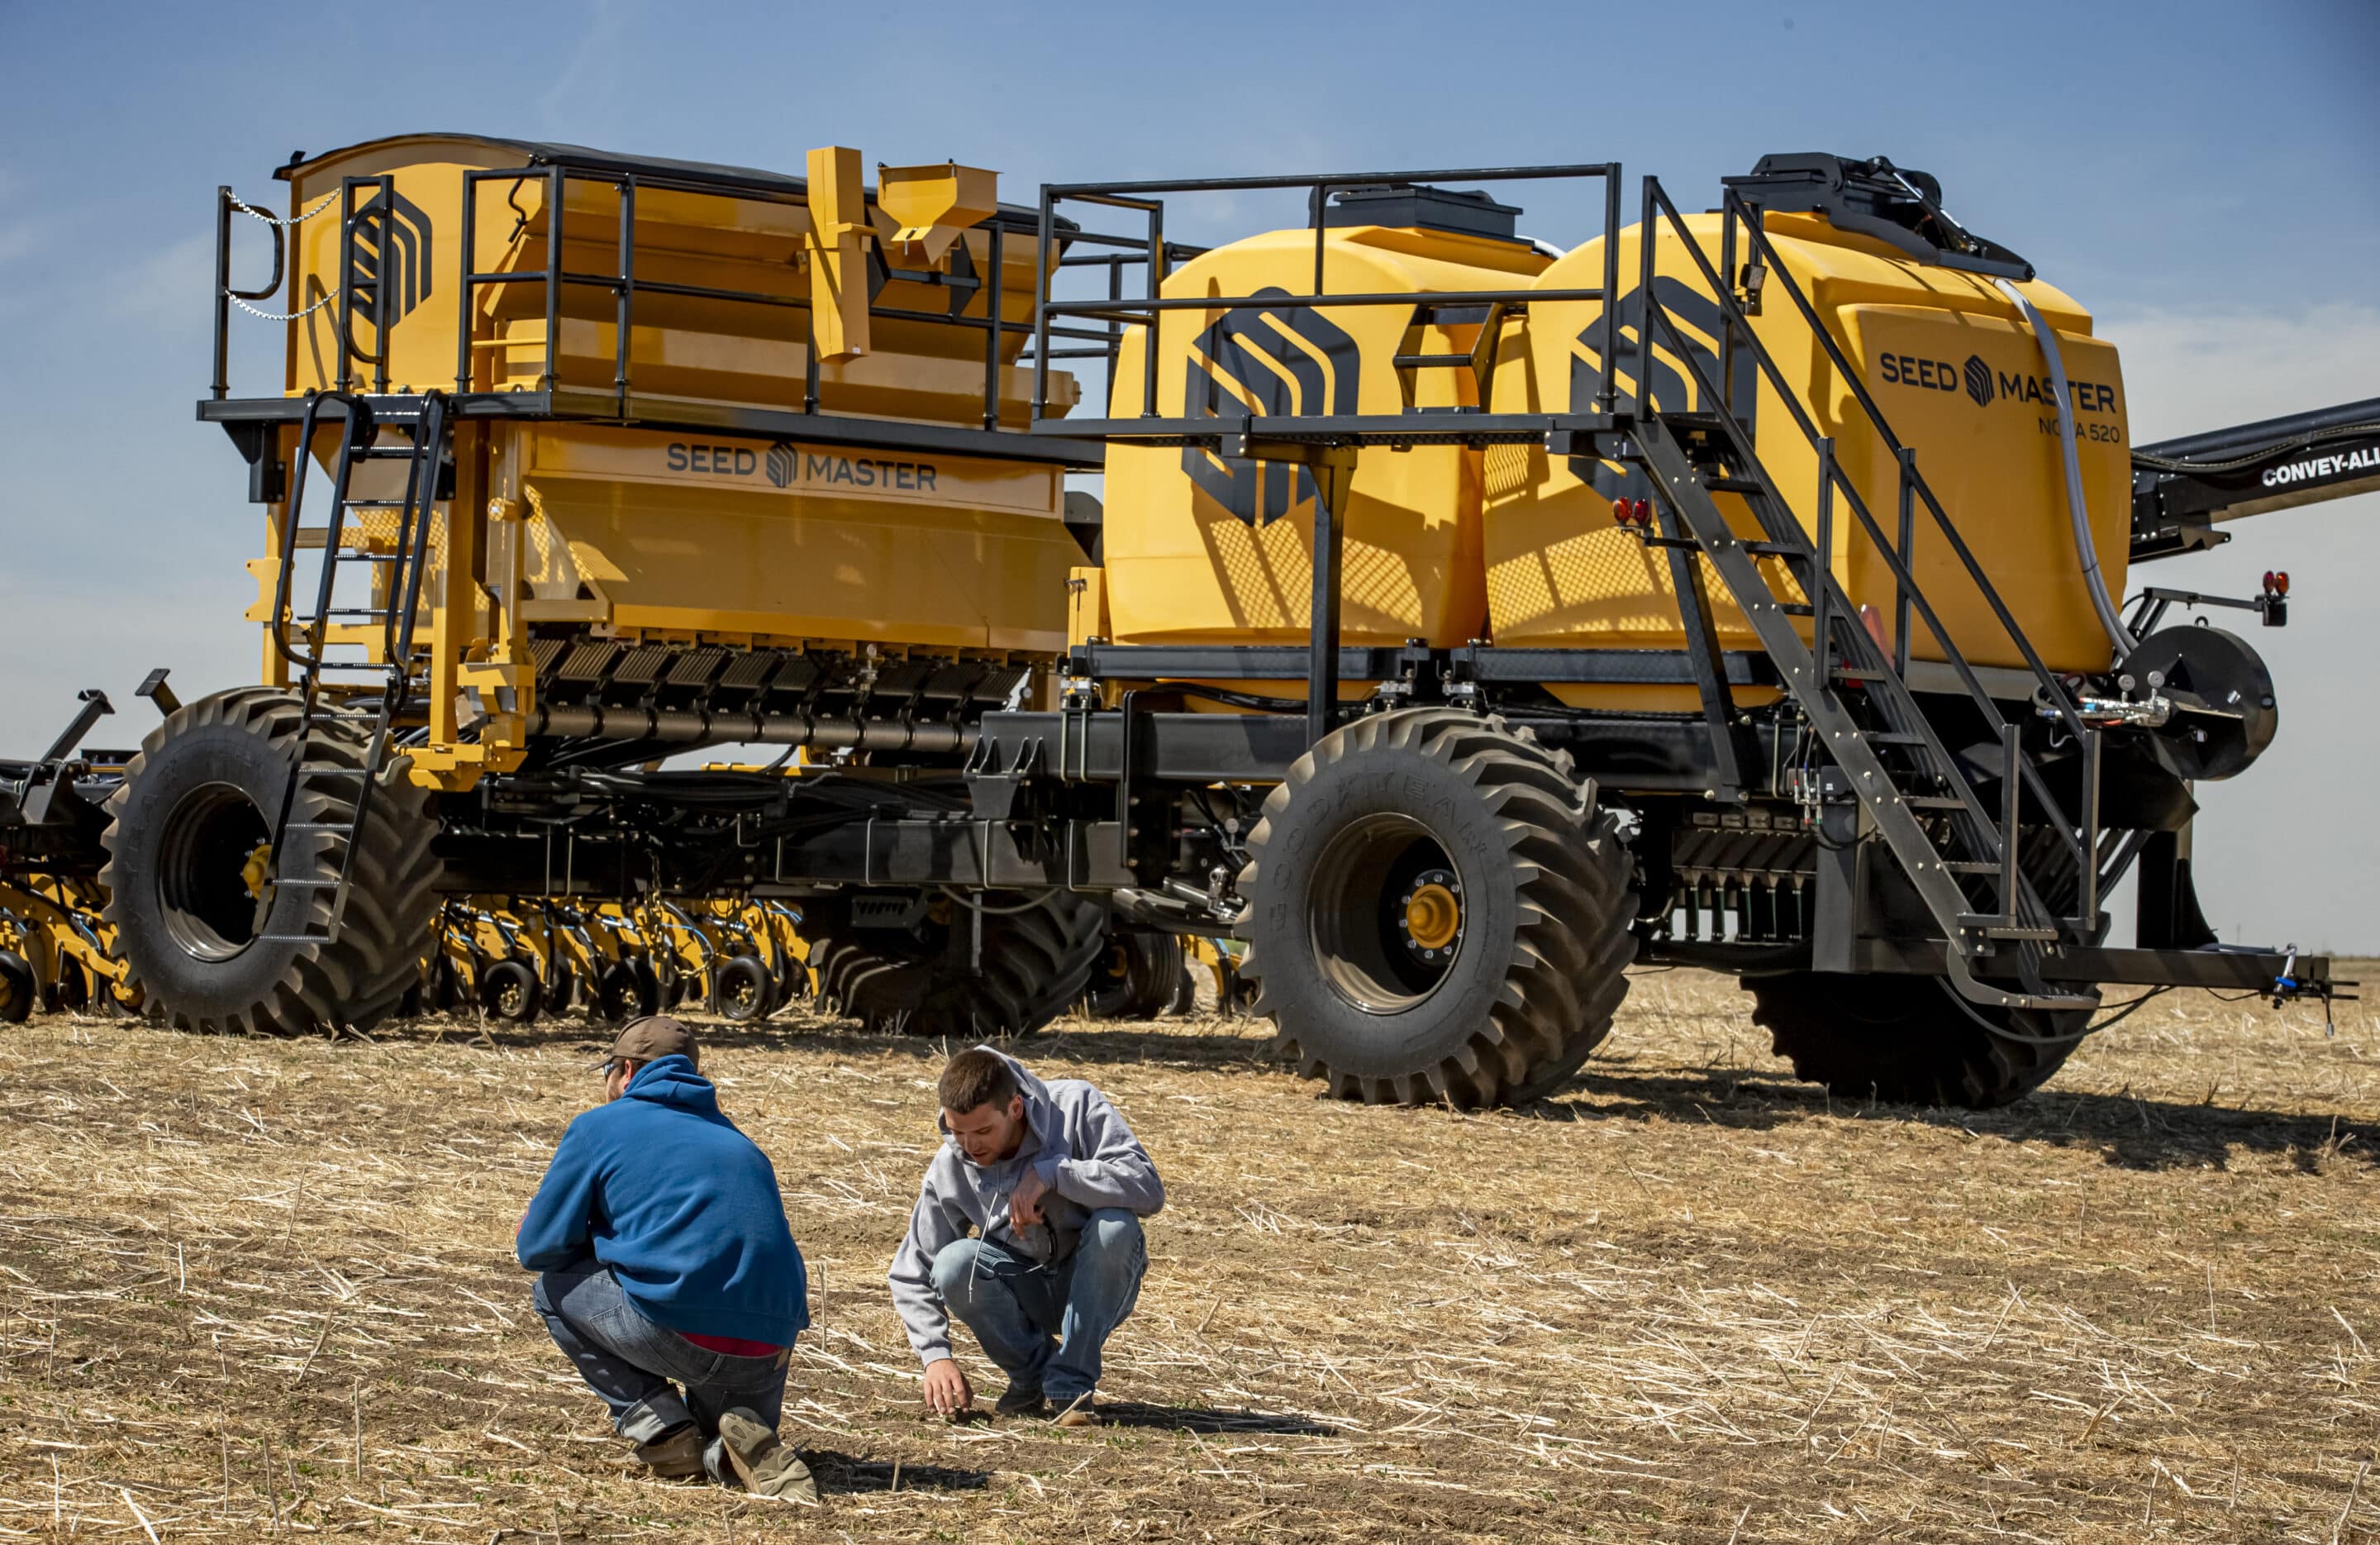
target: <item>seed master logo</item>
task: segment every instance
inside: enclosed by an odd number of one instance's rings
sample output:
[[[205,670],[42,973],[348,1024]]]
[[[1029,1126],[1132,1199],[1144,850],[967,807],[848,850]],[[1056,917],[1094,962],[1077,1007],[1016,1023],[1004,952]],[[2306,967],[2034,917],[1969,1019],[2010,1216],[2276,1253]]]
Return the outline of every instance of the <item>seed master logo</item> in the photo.
[[[800,470],[797,451],[789,442],[779,441],[771,444],[766,454],[764,469],[769,481],[777,488],[785,489],[798,479]]]
[[[1230,310],[1198,335],[1190,350],[1185,385],[1185,415],[1232,418],[1353,413],[1357,398],[1359,355],[1354,338],[1312,308],[1271,310],[1260,304]],[[1195,444],[1183,451],[1183,468],[1196,487],[1240,521],[1258,529],[1318,496],[1310,471],[1280,463],[1225,459]],[[1259,291],[1258,301],[1285,290]]]
[[[1999,401],[2031,405],[2055,411],[2057,404],[2054,383],[2048,376],[1996,370],[1977,354],[1971,354],[1962,364],[1905,352],[1878,353],[1875,361],[1878,377],[1885,384],[1949,394],[1963,392],[1979,409]],[[2119,410],[2117,388],[2111,383],[2069,378],[2073,409],[2079,415],[2116,415]]]
[[[1963,365],[1963,371],[1966,392],[1978,407],[1989,406],[1994,394],[1993,373],[1988,366],[1979,356],[1971,354]]]
[[[427,213],[390,187],[357,212],[353,222],[352,262],[346,286],[351,324],[371,325],[384,306],[392,328],[431,293],[433,225]]]

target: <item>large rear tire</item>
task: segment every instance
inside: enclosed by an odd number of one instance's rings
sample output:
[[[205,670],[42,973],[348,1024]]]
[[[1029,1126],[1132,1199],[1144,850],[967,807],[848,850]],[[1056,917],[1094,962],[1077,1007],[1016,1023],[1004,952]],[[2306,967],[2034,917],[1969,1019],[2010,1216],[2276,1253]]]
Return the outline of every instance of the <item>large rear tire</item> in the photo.
[[[2027,1011],[1987,1008],[1961,1003],[1948,981],[1933,977],[1899,975],[1850,976],[1803,972],[1745,979],[1742,984],[1755,995],[1754,1022],[1770,1030],[1775,1053],[1791,1062],[1798,1076],[1846,1099],[1980,1109],[2007,1105],[2028,1095],[2056,1073],[2078,1043],[2091,1016],[2091,1010]]]
[[[317,930],[334,903],[331,890],[262,886],[278,866],[267,848],[301,727],[299,700],[278,688],[256,687],[219,693],[181,706],[147,737],[109,804],[105,909],[135,985],[168,1026],[204,1032],[296,1034],[335,1024],[369,1030],[395,1013],[416,977],[420,943],[434,917],[439,864],[431,850],[437,825],[429,793],[409,782],[405,758],[395,758],[381,775],[355,852],[347,856],[349,893],[336,942],[272,942],[259,935]],[[300,789],[292,821],[310,823],[349,821],[360,781],[320,780],[338,787]],[[333,722],[318,728],[312,755],[360,769],[368,750],[361,733]],[[330,877],[337,837],[309,833],[315,873]]]
[[[1275,1050],[1342,1099],[1472,1107],[1527,1102],[1565,1082],[1609,1033],[1634,953],[1632,863],[1606,813],[1569,761],[1499,719],[1451,709],[1416,709],[1366,718],[1332,733],[1295,763],[1266,802],[1240,879],[1250,952],[1239,969],[1257,983],[1257,1009],[1275,1018]]]
[[[1109,911],[1098,902],[1075,893],[1054,892],[1029,897],[1014,893],[994,892],[928,907],[921,918],[869,927],[847,900],[819,904],[808,911],[805,921],[817,929],[808,963],[817,972],[821,999],[832,1011],[859,1019],[869,1031],[974,1040],[1031,1035],[1081,1001],[1104,943]],[[980,970],[970,968],[967,956],[973,953],[968,901],[983,908]]]

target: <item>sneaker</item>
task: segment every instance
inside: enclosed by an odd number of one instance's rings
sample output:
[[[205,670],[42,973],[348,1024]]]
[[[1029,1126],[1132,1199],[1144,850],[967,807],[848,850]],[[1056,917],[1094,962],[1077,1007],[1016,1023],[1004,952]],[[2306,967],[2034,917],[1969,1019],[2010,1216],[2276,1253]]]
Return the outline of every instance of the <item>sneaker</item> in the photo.
[[[1098,1425],[1099,1420],[1099,1409],[1091,1394],[1087,1393],[1064,1405],[1054,1418],[1054,1426],[1061,1428],[1087,1428]]]
[[[795,1450],[781,1442],[774,1430],[746,1407],[727,1410],[720,1418],[719,1431],[729,1463],[749,1495],[813,1505],[819,1502],[815,1479]]]
[[[1002,1417],[1030,1417],[1047,1416],[1048,1403],[1042,1391],[1037,1388],[1026,1388],[1012,1383],[995,1404],[994,1414]]]
[[[683,1422],[655,1439],[634,1446],[634,1457],[656,1477],[682,1479],[704,1474],[704,1440],[697,1425]]]

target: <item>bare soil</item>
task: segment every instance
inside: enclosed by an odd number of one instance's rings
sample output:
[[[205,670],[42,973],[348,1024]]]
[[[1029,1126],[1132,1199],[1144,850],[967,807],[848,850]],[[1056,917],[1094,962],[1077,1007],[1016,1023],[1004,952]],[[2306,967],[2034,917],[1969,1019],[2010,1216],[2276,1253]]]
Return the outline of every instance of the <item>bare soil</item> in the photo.
[[[1093,1078],[1123,1108],[1170,1182],[1143,1299],[1109,1355],[1117,1424],[1090,1430],[929,1420],[882,1279],[932,1141],[936,1046],[860,1035],[820,1016],[711,1028],[707,1063],[733,1115],[772,1154],[812,1276],[814,1319],[794,1362],[787,1423],[827,1492],[814,1512],[640,1477],[545,1337],[509,1250],[515,1223],[563,1126],[597,1096],[593,1034],[576,1021],[507,1032],[433,1020],[341,1042],[193,1039],[120,1021],[53,1017],[0,1032],[0,1539],[245,1539],[318,1534],[423,1541],[1689,1539],[2338,1540],[2380,1539],[2378,1218],[2380,1030],[2360,1004],[2326,1037],[2321,1012],[2173,993],[2087,1044],[2042,1096],[1985,1115],[1834,1101],[1770,1058],[1732,982],[1682,970],[1640,976],[1611,1043],[1561,1097],[1524,1113],[1479,1116],[1333,1105],[1268,1062],[1248,1021],[1064,1026],[1022,1049],[1044,1074]]]

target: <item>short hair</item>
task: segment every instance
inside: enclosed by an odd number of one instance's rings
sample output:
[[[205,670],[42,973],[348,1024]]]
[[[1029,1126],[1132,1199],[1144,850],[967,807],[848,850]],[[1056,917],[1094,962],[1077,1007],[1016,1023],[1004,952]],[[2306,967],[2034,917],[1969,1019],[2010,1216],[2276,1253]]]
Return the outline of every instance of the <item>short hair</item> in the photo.
[[[1003,1106],[1020,1091],[1015,1071],[1006,1058],[988,1049],[975,1048],[953,1055],[939,1078],[938,1096],[942,1109],[962,1114],[994,1102]]]

